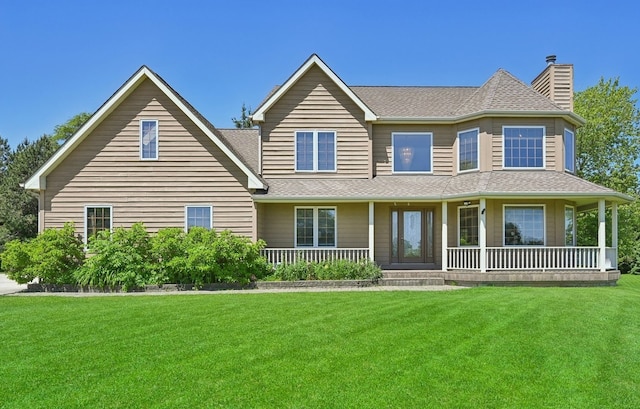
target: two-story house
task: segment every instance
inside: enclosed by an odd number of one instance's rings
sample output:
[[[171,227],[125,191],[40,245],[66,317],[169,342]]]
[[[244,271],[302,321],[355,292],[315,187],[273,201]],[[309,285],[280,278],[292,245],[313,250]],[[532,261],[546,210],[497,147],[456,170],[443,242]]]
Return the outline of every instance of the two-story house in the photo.
[[[264,254],[272,263],[332,258],[371,259],[386,269],[419,269],[451,281],[500,282],[562,281],[611,283],[617,281],[617,206],[632,199],[625,195],[575,177],[575,130],[585,121],[572,111],[573,66],[550,61],[531,87],[500,69],[480,87],[424,87],[348,86],[317,55],[313,55],[280,86],[276,87],[252,115],[257,128],[241,130],[217,129],[156,74],[146,67],[140,68],[36,174],[25,183],[25,188],[38,192],[40,200],[39,228],[58,227],[70,220],[85,238],[101,230],[143,221],[151,232],[167,226],[199,226],[228,230],[268,242]],[[575,219],[580,211],[599,212],[598,246],[576,247]],[[606,245],[605,206],[612,207],[612,240]]]

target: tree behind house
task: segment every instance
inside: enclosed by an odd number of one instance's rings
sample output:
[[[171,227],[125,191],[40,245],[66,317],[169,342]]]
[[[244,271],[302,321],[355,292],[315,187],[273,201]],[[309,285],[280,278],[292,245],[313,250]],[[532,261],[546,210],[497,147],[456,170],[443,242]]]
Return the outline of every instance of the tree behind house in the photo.
[[[21,185],[39,169],[60,146],[78,130],[91,115],[85,113],[80,113],[61,125],[55,126],[53,134],[49,135],[45,134],[34,141],[24,140],[12,152],[5,138],[0,138],[0,253],[4,248],[5,243],[14,239],[27,239],[35,237],[38,232],[38,200],[35,194],[24,189]]]
[[[632,196],[638,199],[640,190],[638,177],[640,156],[640,113],[635,96],[638,89],[620,85],[618,78],[605,80],[601,78],[598,84],[575,94],[574,111],[587,120],[586,124],[576,131],[576,174],[584,179]],[[619,207],[619,232],[618,255],[621,271],[626,272],[640,273],[640,203],[637,199],[634,203]],[[579,245],[597,245],[597,212],[590,212],[580,215],[577,225],[578,231],[577,237]],[[612,217],[609,210],[606,217]],[[611,232],[607,233],[609,241]]]
[[[244,102],[241,109],[241,114],[240,119],[232,118],[233,123],[234,123],[236,128],[240,129],[253,128],[253,123],[250,117],[252,114],[251,108],[247,109]]]

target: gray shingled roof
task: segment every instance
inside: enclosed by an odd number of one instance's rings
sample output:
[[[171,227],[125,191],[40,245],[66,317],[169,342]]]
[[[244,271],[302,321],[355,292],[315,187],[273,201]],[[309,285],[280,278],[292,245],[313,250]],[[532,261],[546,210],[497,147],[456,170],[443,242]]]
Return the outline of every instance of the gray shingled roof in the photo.
[[[529,112],[533,111],[562,113],[566,111],[503,69],[499,70],[481,86],[348,86],[377,116],[384,118],[427,118],[450,119],[487,111],[512,112]],[[275,86],[261,105],[274,93],[278,90],[280,86]]]
[[[452,117],[460,106],[475,93],[478,87],[405,87],[383,86],[350,86],[354,93],[377,115],[383,117],[405,117],[409,118],[440,117]]]
[[[581,179],[567,173],[551,171],[498,171],[494,172],[477,172],[453,176],[415,175],[402,175],[380,176],[370,179],[268,179],[269,189],[267,194],[254,194],[255,200],[329,200],[334,201],[347,200],[452,200],[457,198],[479,196],[491,197],[502,196],[555,197],[604,197],[625,201],[629,200],[626,196],[612,190]]]
[[[259,130],[254,128],[246,129],[225,129],[217,128],[217,129],[231,146],[233,150],[240,158],[247,165],[258,175],[259,163]]]
[[[508,72],[502,69],[500,69],[463,104],[459,106],[455,113],[457,115],[466,115],[484,111],[512,111],[516,112],[521,111],[565,111],[550,100],[528,86]]]

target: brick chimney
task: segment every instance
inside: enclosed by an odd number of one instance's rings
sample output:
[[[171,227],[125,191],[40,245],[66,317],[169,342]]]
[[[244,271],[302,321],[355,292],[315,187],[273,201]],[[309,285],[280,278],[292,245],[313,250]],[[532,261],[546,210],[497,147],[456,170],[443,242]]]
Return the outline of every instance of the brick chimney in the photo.
[[[550,99],[563,109],[573,111],[573,64],[556,64],[556,55],[549,55],[546,58],[547,67],[531,82],[532,88]]]

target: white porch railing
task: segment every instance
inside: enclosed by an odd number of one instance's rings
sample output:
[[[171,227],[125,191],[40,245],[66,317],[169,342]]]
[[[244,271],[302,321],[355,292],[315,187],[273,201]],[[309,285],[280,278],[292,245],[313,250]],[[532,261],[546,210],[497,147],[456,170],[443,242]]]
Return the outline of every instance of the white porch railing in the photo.
[[[329,261],[343,259],[359,262],[358,261],[369,259],[369,248],[264,248],[261,252],[268,262],[274,266],[283,263],[291,264],[297,261],[315,262]]]
[[[599,247],[523,247],[486,247],[486,270],[492,270],[592,270],[599,269]],[[476,247],[458,247],[456,248],[448,248],[447,255],[447,268],[452,269],[479,270],[480,266],[481,250]],[[606,255],[605,268],[617,268],[617,248],[606,248]]]

